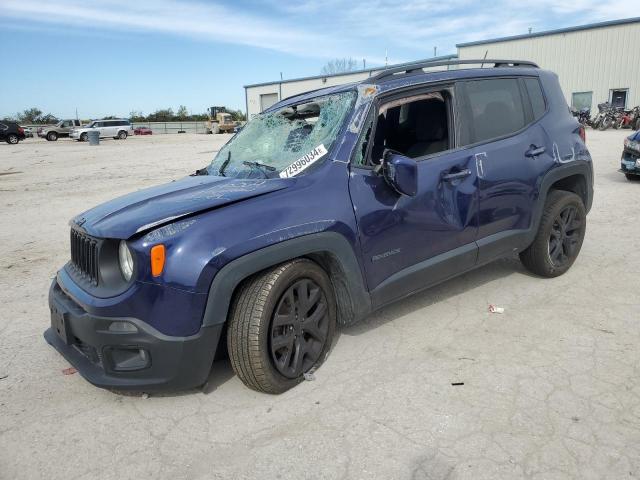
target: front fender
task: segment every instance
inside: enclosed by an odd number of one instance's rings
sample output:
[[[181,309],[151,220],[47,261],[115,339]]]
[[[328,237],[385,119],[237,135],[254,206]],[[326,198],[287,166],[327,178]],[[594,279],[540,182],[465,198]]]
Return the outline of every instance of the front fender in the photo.
[[[298,257],[308,257],[318,262],[327,270],[334,287],[339,308],[339,322],[343,324],[353,323],[367,315],[371,310],[371,300],[365,286],[358,261],[350,242],[341,234],[334,232],[319,232],[288,239],[237,258],[227,264],[216,274],[210,287],[203,319],[203,326],[217,325],[226,321],[233,294],[238,285],[249,276],[273,266]]]

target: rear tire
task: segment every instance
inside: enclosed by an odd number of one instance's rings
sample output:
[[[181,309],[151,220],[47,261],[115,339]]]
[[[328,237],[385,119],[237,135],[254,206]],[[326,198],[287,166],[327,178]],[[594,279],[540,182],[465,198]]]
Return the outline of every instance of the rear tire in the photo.
[[[586,211],[581,198],[572,192],[557,190],[552,190],[548,195],[536,237],[533,242],[527,249],[520,253],[520,258],[525,267],[532,272],[543,277],[555,277],[563,274],[571,267],[580,252],[586,229]]]
[[[302,381],[305,373],[315,369],[322,364],[332,344],[336,321],[336,304],[331,282],[323,269],[309,259],[295,259],[252,277],[244,282],[236,293],[231,310],[227,334],[227,342],[230,360],[234,371],[246,386],[261,392],[276,394],[284,392]]]
[[[6,139],[6,141],[8,144],[15,145],[19,143],[19,139],[18,135],[14,134],[9,134]]]
[[[49,132],[46,137],[47,140],[50,141],[57,141],[58,137],[58,136],[56,132]]]
[[[117,138],[121,140],[125,140],[127,137],[127,132],[125,131],[119,131],[117,137]]]

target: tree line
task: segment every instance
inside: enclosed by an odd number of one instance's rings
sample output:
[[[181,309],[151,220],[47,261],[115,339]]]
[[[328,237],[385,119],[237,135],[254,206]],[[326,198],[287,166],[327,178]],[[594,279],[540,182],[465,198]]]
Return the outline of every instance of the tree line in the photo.
[[[209,119],[207,113],[195,114],[190,113],[185,105],[180,105],[175,113],[172,108],[159,109],[152,113],[145,115],[139,111],[131,111],[128,118],[133,122],[159,122],[182,121],[205,121]],[[37,107],[33,107],[17,113],[13,116],[7,116],[2,119],[5,121],[10,121],[25,125],[53,124],[58,122],[59,118],[50,113],[45,113]],[[245,115],[242,111],[238,110],[227,109],[234,121],[243,121],[246,119]],[[99,119],[106,120],[120,118],[119,116],[108,115]]]

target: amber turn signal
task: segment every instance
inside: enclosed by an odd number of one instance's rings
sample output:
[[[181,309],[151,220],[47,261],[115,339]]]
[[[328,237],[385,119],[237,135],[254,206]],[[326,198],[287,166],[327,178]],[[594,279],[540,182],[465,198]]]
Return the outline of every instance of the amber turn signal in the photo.
[[[161,275],[163,271],[165,262],[165,246],[161,244],[160,245],[156,245],[151,248],[151,271],[153,277],[157,277]]]

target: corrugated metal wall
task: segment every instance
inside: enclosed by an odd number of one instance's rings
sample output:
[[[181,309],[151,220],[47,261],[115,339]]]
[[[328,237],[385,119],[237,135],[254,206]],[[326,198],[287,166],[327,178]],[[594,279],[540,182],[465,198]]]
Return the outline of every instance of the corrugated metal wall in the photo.
[[[628,89],[626,107],[631,108],[640,104],[640,22],[634,23],[513,40],[458,47],[458,54],[460,59],[484,58],[495,58],[531,60],[537,63],[543,68],[551,70],[558,74],[567,102],[571,106],[572,92],[592,92],[592,115],[597,111],[596,104],[611,100],[611,91],[615,89]]]

